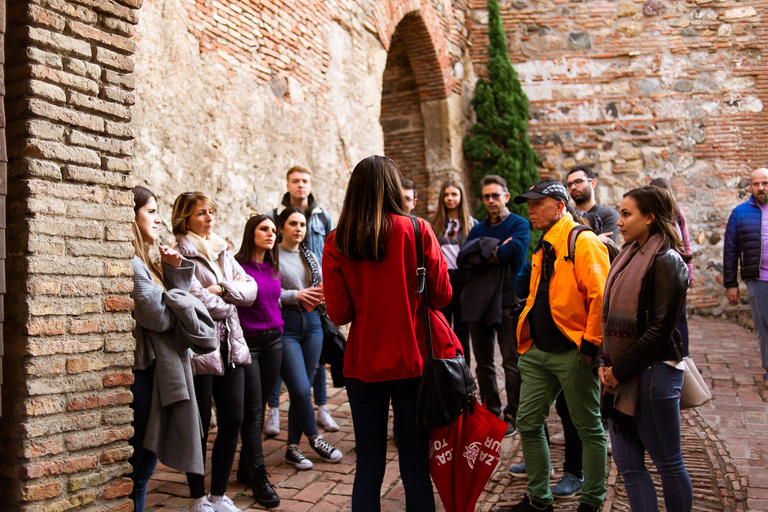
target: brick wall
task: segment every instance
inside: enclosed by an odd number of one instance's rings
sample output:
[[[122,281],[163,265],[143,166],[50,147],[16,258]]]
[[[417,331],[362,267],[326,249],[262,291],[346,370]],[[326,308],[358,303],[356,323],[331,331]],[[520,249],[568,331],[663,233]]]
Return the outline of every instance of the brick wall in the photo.
[[[139,5],[131,0],[96,0],[79,3],[12,0],[8,5],[8,31],[5,42],[7,60],[5,70],[9,184],[8,191],[7,242],[8,294],[6,298],[5,345],[1,448],[4,459],[2,466],[3,508],[11,510],[65,510],[98,504],[100,510],[127,511],[133,506],[126,498],[131,485],[128,479],[132,414],[130,410],[133,355],[130,246],[132,214],[131,173],[133,81],[133,33]]]
[[[719,312],[726,306],[720,280],[723,232],[729,211],[743,199],[743,179],[752,169],[765,164],[768,153],[765,130],[768,83],[766,76],[768,4],[758,1],[694,1],[630,0],[543,4],[525,0],[502,2],[502,16],[511,57],[531,104],[530,136],[542,160],[544,173],[560,179],[576,164],[586,164],[597,170],[601,203],[617,206],[623,192],[656,176],[670,179],[688,219],[693,243],[697,286],[689,296],[689,306]],[[472,0],[472,70],[484,77],[487,51],[487,14],[484,0]]]

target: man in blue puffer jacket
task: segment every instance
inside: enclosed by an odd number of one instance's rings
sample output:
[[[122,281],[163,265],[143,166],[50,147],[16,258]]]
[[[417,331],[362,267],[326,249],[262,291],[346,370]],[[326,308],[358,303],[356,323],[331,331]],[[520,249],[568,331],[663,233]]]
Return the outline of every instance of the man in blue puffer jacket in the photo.
[[[727,298],[733,305],[739,302],[739,292],[736,267],[741,266],[741,277],[746,282],[749,300],[758,337],[763,367],[765,371],[762,376],[764,383],[768,387],[768,258],[766,254],[768,250],[768,168],[759,168],[752,173],[749,186],[752,194],[749,200],[737,206],[730,215],[725,234],[723,256],[723,275]]]

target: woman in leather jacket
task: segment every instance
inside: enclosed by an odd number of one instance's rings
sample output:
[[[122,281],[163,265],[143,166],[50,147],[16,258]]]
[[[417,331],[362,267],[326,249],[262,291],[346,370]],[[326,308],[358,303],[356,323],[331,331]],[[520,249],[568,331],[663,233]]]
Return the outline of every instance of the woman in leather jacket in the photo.
[[[612,265],[605,287],[603,313],[603,356],[597,371],[604,386],[603,413],[607,417],[613,449],[613,458],[624,479],[632,512],[658,511],[656,490],[644,462],[646,450],[661,475],[665,510],[685,512],[692,510],[692,486],[681,454],[679,405],[684,373],[680,333],[676,330],[688,286],[687,256],[674,224],[675,201],[667,190],[652,185],[627,191],[622,201],[618,225],[626,243]]]
[[[227,242],[213,232],[215,211],[212,200],[205,194],[196,192],[179,194],[173,205],[172,224],[180,253],[196,265],[190,290],[206,307],[218,329],[220,348],[212,353],[193,357],[194,387],[203,427],[202,443],[204,456],[211,416],[212,399],[216,404],[218,430],[212,453],[212,465],[210,499],[206,497],[204,476],[187,472],[191,501],[189,510],[196,512],[238,512],[239,510],[225,494],[237,448],[237,443],[243,418],[245,385],[243,366],[251,363],[250,351],[244,339],[236,306],[250,306],[257,296],[257,283],[242,268],[227,248]]]

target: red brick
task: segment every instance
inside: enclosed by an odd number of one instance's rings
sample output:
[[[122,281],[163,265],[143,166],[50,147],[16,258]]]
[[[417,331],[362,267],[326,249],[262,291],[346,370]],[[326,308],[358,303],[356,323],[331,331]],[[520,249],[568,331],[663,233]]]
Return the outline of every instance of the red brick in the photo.
[[[112,499],[129,495],[132,490],[133,484],[131,479],[127,478],[123,478],[108,485],[105,490],[103,496],[107,499]]]
[[[132,299],[127,297],[110,297],[105,299],[105,311],[133,311],[134,303]]]
[[[61,494],[62,487],[59,480],[52,481],[39,484],[34,484],[26,486],[22,486],[21,491],[22,500],[27,501],[37,501],[52,498]]]
[[[104,376],[103,381],[104,386],[108,388],[113,387],[126,386],[130,386],[134,381],[134,377],[133,373],[112,373]]]

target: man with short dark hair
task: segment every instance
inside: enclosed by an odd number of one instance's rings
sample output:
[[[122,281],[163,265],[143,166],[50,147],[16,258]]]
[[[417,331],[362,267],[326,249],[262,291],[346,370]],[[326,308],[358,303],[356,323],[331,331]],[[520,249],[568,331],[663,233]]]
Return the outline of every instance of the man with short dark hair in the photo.
[[[758,168],[751,175],[749,188],[751,193],[750,198],[736,207],[729,217],[725,233],[723,253],[723,282],[728,300],[733,304],[737,304],[739,300],[738,267],[741,266],[741,277],[746,283],[752,313],[759,344],[763,369],[762,377],[764,385],[768,386],[768,168]]]
[[[571,416],[583,445],[583,461],[584,477],[578,512],[598,512],[605,498],[606,439],[600,417],[600,385],[590,362],[598,355],[602,341],[602,308],[603,290],[610,265],[607,250],[592,231],[585,231],[576,239],[575,248],[569,259],[568,241],[571,230],[578,225],[567,211],[568,193],[562,183],[548,178],[535,183],[527,192],[516,197],[515,203],[528,202],[528,213],[533,227],[543,232],[540,248],[533,256],[528,298],[517,325],[518,350],[520,354],[518,366],[523,377],[517,421],[528,478],[527,495],[513,508],[514,512],[552,512],[554,499],[550,487],[550,455],[544,432],[544,425],[552,404],[561,390],[565,395]]]
[[[418,201],[417,194],[417,190],[414,183],[411,179],[401,176],[401,187],[406,200],[408,215],[413,214],[413,210],[414,210]]]
[[[619,218],[619,213],[614,209],[602,206],[596,203],[596,197],[595,190],[597,186],[597,180],[593,171],[588,166],[580,165],[570,169],[566,181],[566,186],[578,210],[584,212],[595,215],[600,219],[601,228],[598,230],[598,234],[602,234],[610,238],[613,243],[617,241],[619,230],[616,224]]]
[[[520,378],[517,366],[517,346],[514,332],[515,322],[512,316],[512,308],[518,301],[514,291],[514,279],[524,263],[530,238],[529,224],[522,218],[510,212],[506,205],[510,198],[506,181],[498,175],[488,175],[481,180],[482,199],[489,216],[472,228],[457,259],[458,266],[470,272],[461,297],[462,309],[462,320],[468,322],[476,365],[476,371],[481,399],[485,400],[488,410],[497,415],[502,415],[501,401],[496,381],[496,370],[494,362],[494,337],[498,342],[501,352],[507,398],[507,404],[503,411],[503,419],[509,424],[505,436],[511,436],[517,431],[516,422],[519,396]],[[466,266],[472,255],[479,255],[477,264],[471,267]]]

